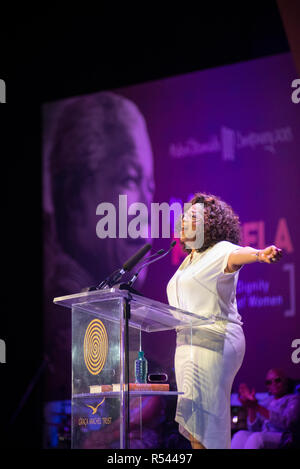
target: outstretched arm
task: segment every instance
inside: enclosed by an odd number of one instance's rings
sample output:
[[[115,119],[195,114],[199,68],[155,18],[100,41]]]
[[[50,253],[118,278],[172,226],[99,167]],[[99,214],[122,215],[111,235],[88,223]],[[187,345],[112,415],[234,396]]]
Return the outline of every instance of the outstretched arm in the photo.
[[[246,247],[240,248],[232,252],[229,257],[227,266],[226,271],[229,272],[233,272],[239,269],[242,265],[246,264],[250,264],[255,262],[274,263],[280,260],[282,256],[282,250],[273,245],[271,245],[262,250],[258,250],[251,247]]]

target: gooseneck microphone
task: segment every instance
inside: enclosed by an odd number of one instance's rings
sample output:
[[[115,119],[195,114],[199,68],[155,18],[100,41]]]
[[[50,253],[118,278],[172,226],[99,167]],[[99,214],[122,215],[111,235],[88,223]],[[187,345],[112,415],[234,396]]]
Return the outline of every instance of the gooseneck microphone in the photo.
[[[129,271],[131,271],[134,266],[144,257],[151,248],[151,244],[147,243],[136,253],[128,260],[123,264],[123,268],[124,272]]]
[[[97,290],[102,289],[107,286],[107,287],[111,287],[117,283],[122,277],[125,273],[131,271],[134,266],[144,257],[151,248],[151,244],[147,243],[141,248],[123,264],[122,268],[117,270],[101,282],[96,288]]]
[[[165,252],[154,259],[150,261],[148,261],[141,265],[137,271],[128,283],[129,287],[130,285],[131,287],[136,280],[141,270],[145,267],[161,259],[167,255],[168,255],[171,250],[173,249],[176,244],[176,241],[173,241],[170,246],[167,252]],[[164,250],[160,250],[157,254],[159,254],[159,253]]]

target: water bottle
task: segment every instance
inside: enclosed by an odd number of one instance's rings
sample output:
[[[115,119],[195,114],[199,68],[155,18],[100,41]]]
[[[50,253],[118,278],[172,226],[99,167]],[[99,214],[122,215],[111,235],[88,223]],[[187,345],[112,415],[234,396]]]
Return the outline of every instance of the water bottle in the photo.
[[[148,366],[148,362],[144,356],[144,352],[139,350],[138,355],[138,359],[135,360],[135,382],[138,383],[147,383]]]

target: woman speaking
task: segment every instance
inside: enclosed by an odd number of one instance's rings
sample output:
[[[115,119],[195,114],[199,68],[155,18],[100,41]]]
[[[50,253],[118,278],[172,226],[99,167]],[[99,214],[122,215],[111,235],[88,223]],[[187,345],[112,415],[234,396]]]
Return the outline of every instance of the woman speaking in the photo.
[[[240,238],[240,220],[230,206],[218,197],[210,194],[196,193],[182,219],[180,241],[188,255],[168,283],[167,290],[169,304],[214,320],[212,324],[193,327],[191,344],[191,331],[186,328],[178,328],[175,358],[175,370],[178,391],[185,393],[178,397],[175,421],[179,423],[179,431],[190,440],[193,449],[221,449],[230,448],[231,436],[230,397],[233,380],[242,363],[245,351],[245,341],[241,318],[238,312],[236,298],[236,288],[240,269],[246,264],[261,262],[269,264],[277,262],[282,257],[282,251],[273,245],[261,250],[239,246]],[[201,246],[193,243],[201,228],[202,238]]]

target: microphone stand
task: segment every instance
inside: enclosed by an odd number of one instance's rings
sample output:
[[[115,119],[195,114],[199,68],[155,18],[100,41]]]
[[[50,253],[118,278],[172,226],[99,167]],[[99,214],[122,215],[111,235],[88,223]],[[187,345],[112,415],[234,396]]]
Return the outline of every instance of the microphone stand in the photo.
[[[144,296],[139,292],[136,289],[132,288],[132,284],[130,280],[129,282],[125,283],[125,282],[119,284],[119,289],[122,290],[126,290],[132,293],[137,295]],[[161,249],[149,257],[148,256],[148,261],[154,257],[159,256],[163,253],[165,252],[163,251],[165,250]],[[153,262],[147,262],[143,264],[139,270],[140,271],[144,266],[148,265]],[[156,260],[155,258],[154,261]]]
[[[100,283],[95,289],[98,290],[103,289],[107,286],[110,287],[117,283],[118,280],[124,275],[125,271],[124,269],[118,269],[115,271]]]
[[[131,270],[146,254],[151,248],[151,244],[147,243],[133,256],[128,260],[124,264],[122,268],[115,271],[102,281],[100,283],[95,289],[96,290],[104,289],[107,285],[110,288],[116,284],[123,276],[126,272]],[[153,257],[155,254],[149,257]]]
[[[130,430],[130,394],[129,390],[130,380],[129,348],[129,321],[131,317],[131,306],[132,294],[143,295],[131,287],[130,281],[126,283],[121,283],[119,286],[119,290],[128,290],[128,296],[124,298],[123,308],[124,330],[124,360],[125,368],[124,372],[125,378],[125,397],[124,401],[125,413],[125,447],[126,449],[130,448],[129,434]],[[159,250],[158,252],[148,257],[148,259],[155,257],[160,254],[164,250]],[[143,264],[143,266],[152,262],[150,262]]]
[[[167,255],[168,255],[171,250],[172,250],[176,243],[176,241],[172,241],[171,245],[167,252],[163,252],[163,254],[158,257],[154,259],[149,262],[146,262],[140,266],[140,267],[128,283],[129,287],[131,288],[133,284],[136,280],[141,270],[145,267],[161,259]],[[161,252],[159,250],[157,254]],[[162,249],[161,251],[163,251]]]
[[[132,299],[131,293],[136,293],[136,290],[132,289],[132,285],[137,278],[139,273],[143,268],[160,259],[167,255],[171,251],[175,245],[177,241],[173,241],[168,251],[160,250],[156,253],[148,258],[150,258],[155,257],[155,258],[152,260],[144,263],[140,267],[129,282],[120,284],[119,289],[128,291],[128,297],[125,297],[123,312],[125,322],[124,335],[124,351],[125,373],[125,437],[125,447],[126,449],[130,447],[130,442],[128,437],[130,429],[130,403],[129,382],[130,378],[129,357],[129,321],[131,317],[131,307],[130,302]],[[163,252],[163,254],[159,255],[159,254]],[[157,255],[160,257],[156,257]]]

